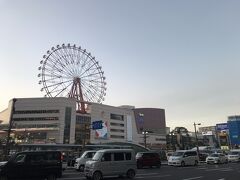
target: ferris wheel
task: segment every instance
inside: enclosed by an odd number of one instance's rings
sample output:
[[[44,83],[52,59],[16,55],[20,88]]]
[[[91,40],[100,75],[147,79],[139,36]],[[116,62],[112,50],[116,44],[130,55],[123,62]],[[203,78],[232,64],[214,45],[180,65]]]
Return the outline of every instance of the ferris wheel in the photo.
[[[104,97],[106,94],[106,83],[104,75],[104,71],[102,71],[102,68],[92,55],[84,49],[75,45],[65,44],[50,48],[52,50],[48,50],[46,55],[43,56],[43,60],[40,61],[41,66],[38,68],[41,72],[37,76],[42,79],[38,82],[44,86],[40,90],[46,92],[45,97],[64,97],[75,98],[77,103],[77,110],[85,114],[85,102],[93,102],[100,103],[104,101]]]

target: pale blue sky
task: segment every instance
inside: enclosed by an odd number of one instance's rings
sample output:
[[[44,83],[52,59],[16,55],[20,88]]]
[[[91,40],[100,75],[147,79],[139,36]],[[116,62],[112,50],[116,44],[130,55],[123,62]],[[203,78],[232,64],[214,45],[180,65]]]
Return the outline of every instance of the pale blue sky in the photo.
[[[107,84],[107,94],[105,104],[117,106],[125,104],[141,107],[149,107],[164,108],[166,112],[166,124],[171,127],[184,126],[191,130],[193,129],[193,122],[201,122],[203,126],[212,125],[226,121],[229,115],[240,114],[240,85],[239,81],[240,53],[240,1],[202,0],[197,1],[189,0],[162,1],[158,0],[81,0],[51,0],[23,0],[19,1],[5,0],[0,0],[0,83],[0,110],[6,108],[9,100],[14,97],[41,97],[40,86],[37,78],[39,63],[44,53],[53,46],[64,43],[77,44],[88,50],[101,64],[105,73]]]

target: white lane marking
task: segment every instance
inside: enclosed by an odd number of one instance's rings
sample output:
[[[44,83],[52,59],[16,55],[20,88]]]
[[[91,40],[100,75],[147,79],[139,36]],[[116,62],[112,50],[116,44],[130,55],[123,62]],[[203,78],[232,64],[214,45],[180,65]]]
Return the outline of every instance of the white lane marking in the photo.
[[[60,178],[60,180],[78,180],[85,179],[86,180],[86,178],[84,177],[70,177],[72,178],[68,177],[70,178]]]
[[[143,174],[137,173],[136,176],[149,175],[156,175],[160,173],[141,173]]]
[[[219,179],[217,180],[226,180],[223,178]]]
[[[184,180],[188,180],[199,179],[203,178],[203,176],[198,176],[200,177],[195,177],[183,179]]]
[[[148,179],[149,178],[159,178],[168,177],[172,175],[159,175],[157,176],[147,176]],[[146,177],[135,177],[135,179],[141,179],[146,178]]]
[[[205,171],[231,171],[233,169],[229,168],[221,168],[215,169],[216,168],[212,169],[208,169]]]
[[[207,168],[201,167],[203,168],[198,168],[196,169],[202,170],[209,169]]]

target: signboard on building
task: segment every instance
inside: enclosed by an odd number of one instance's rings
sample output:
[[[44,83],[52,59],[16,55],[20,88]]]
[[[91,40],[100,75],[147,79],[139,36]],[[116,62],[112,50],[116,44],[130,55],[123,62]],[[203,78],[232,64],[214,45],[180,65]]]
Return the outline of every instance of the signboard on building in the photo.
[[[205,131],[207,132],[202,132],[202,135],[205,136],[209,136],[213,135],[213,132],[211,131]]]
[[[107,122],[103,122],[102,125],[102,129],[96,129],[95,132],[95,138],[98,139],[107,139],[108,133],[108,126]]]
[[[224,131],[228,130],[228,126],[227,123],[223,123],[219,124],[216,124],[216,130],[219,131]]]

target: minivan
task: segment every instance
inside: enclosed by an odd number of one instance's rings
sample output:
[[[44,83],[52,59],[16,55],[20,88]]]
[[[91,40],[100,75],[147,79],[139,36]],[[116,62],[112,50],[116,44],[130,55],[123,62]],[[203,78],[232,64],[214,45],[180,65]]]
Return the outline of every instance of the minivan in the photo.
[[[93,151],[85,151],[81,156],[81,157],[76,159],[75,164],[75,169],[82,172],[84,171],[84,169],[86,161],[91,160],[96,152],[96,150],[91,150]]]
[[[48,180],[55,180],[56,178],[60,178],[62,175],[62,168],[61,155],[62,155],[60,151],[26,151],[24,152],[20,152],[15,154],[10,158],[8,162],[0,166],[0,180],[15,179],[27,179],[44,178]]]
[[[234,150],[230,150],[227,156],[228,158],[228,162],[239,162],[240,160],[240,149],[232,149]]]
[[[97,153],[93,156],[92,160],[87,161],[85,166],[84,173],[87,179],[100,180],[105,176],[122,176],[126,175],[128,178],[132,179],[135,177],[137,168],[136,163],[135,154],[133,150],[129,149],[103,149],[105,150],[100,150],[96,152]]]
[[[160,155],[158,153],[154,152],[138,152],[136,156],[137,164],[137,168],[139,169],[143,167],[147,167],[146,166],[150,167],[154,166],[159,168],[161,165]]]
[[[172,154],[173,155],[169,157],[168,161],[168,165],[178,166],[193,165],[198,165],[199,159],[197,151],[189,150],[179,150],[175,152]]]

